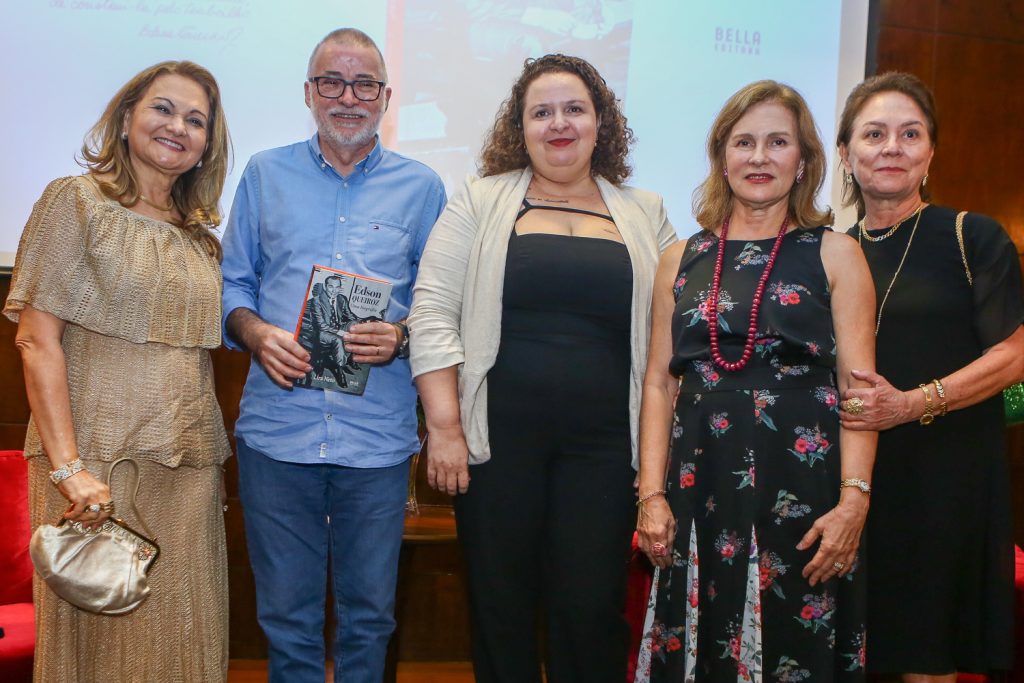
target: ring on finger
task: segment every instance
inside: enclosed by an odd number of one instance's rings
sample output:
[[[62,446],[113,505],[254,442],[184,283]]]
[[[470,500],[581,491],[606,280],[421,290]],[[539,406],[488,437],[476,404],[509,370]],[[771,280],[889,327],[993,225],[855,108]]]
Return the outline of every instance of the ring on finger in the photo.
[[[658,557],[663,557],[667,555],[667,548],[663,543],[657,542],[651,545],[651,552],[653,556]]]
[[[837,573],[842,571],[846,566],[844,562],[838,561],[834,561],[832,567]]]
[[[863,413],[864,409],[864,401],[858,397],[853,397],[842,402],[842,406],[845,411],[852,415],[859,415]]]
[[[85,506],[84,511],[92,513],[99,513],[101,510],[101,505],[98,503],[95,503]]]

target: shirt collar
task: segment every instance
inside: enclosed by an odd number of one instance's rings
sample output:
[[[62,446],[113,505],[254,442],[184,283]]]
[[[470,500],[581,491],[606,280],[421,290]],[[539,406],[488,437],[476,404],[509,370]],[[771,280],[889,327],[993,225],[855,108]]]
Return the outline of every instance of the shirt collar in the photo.
[[[375,136],[375,144],[367,156],[355,165],[353,173],[360,172],[367,174],[374,170],[381,163],[383,156],[383,148],[379,134]],[[309,141],[308,145],[312,155],[321,169],[333,168],[330,162],[323,156],[319,142],[319,134],[315,133]]]

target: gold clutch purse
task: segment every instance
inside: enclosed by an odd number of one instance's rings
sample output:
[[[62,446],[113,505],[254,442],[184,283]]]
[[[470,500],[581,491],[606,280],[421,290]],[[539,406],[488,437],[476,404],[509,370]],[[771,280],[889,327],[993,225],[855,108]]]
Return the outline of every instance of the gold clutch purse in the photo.
[[[112,464],[107,476],[108,486],[115,467],[124,462],[131,463],[128,489],[130,506],[146,535],[140,534],[119,519],[110,518],[99,528],[92,530],[84,528],[81,523],[68,521],[62,517],[55,525],[43,524],[34,531],[30,544],[30,556],[37,572],[55,594],[75,606],[91,612],[110,615],[122,614],[133,610],[145,600],[149,593],[147,573],[160,552],[159,548],[137,510],[135,500],[139,484],[138,465],[130,459],[121,459]]]

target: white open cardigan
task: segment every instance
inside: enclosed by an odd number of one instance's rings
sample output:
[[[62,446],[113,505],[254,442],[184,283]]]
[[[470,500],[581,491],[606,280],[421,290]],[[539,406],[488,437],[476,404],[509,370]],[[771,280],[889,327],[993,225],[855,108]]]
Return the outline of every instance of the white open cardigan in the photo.
[[[469,177],[464,188],[451,199],[432,230],[421,259],[409,318],[412,376],[459,365],[459,392],[461,419],[472,465],[490,459],[487,418],[487,372],[493,367],[499,348],[504,277],[508,242],[532,176],[531,168],[481,179]],[[677,240],[659,195],[626,186],[618,187],[600,177],[595,177],[600,193],[621,235],[632,263],[630,418],[633,468],[638,468],[638,439],[639,409],[648,348],[653,283],[660,252]]]

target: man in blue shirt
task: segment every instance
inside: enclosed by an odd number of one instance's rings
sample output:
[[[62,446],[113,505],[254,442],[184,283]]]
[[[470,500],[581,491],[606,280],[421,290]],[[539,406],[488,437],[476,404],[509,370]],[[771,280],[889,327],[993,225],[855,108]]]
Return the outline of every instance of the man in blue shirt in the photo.
[[[338,29],[318,43],[310,59],[304,96],[319,131],[311,140],[257,154],[248,163],[236,194],[223,243],[225,341],[230,348],[246,348],[254,354],[235,429],[248,550],[255,578],[258,619],[269,641],[269,681],[323,683],[325,658],[323,632],[327,580],[331,580],[338,625],[334,646],[335,680],[351,683],[380,682],[387,644],[394,627],[394,595],[411,453],[418,449],[415,395],[407,359],[406,318],[419,259],[429,232],[446,201],[442,183],[432,169],[381,147],[377,132],[391,95],[382,55],[372,39],[356,29]],[[392,282],[388,321],[355,324],[343,338],[352,362],[372,365],[364,395],[292,387],[310,370],[309,355],[293,338],[314,264]]]

